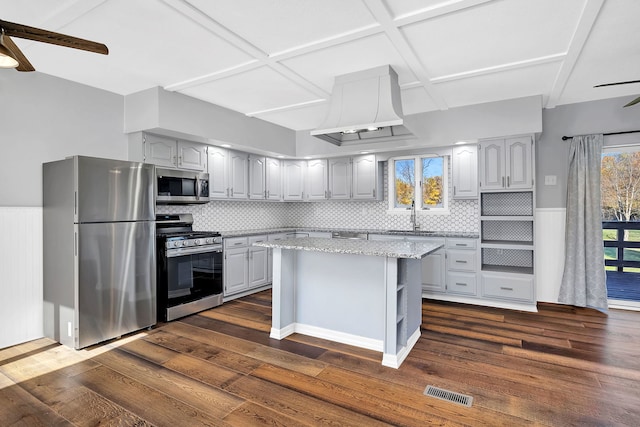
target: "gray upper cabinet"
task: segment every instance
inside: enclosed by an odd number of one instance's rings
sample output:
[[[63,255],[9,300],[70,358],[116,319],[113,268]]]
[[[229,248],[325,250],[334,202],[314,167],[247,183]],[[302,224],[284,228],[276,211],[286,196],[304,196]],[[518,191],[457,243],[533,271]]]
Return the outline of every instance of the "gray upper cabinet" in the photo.
[[[304,195],[305,161],[301,160],[285,160],[283,163],[283,200],[290,201],[298,200],[299,201],[303,200]]]
[[[265,157],[249,155],[249,170],[248,174],[249,178],[249,184],[248,195],[250,199],[266,199],[266,161]]]
[[[248,196],[248,154],[243,152],[233,151],[229,151],[229,187],[230,185],[229,197],[235,199],[246,199]]]
[[[531,189],[533,185],[533,161],[532,157],[533,149],[533,142],[530,136],[514,138],[482,141],[480,145],[480,190],[485,191]]]
[[[280,160],[271,158],[266,158],[265,162],[266,168],[265,179],[266,183],[266,199],[271,200],[283,200],[282,164]]]
[[[350,158],[339,158],[337,159],[329,159],[328,163],[329,167],[329,198],[334,199],[351,199],[351,165]]]
[[[207,145],[186,141],[177,140],[166,137],[150,134],[144,134],[144,146],[145,162],[154,164],[158,166],[191,170],[198,171],[206,171],[207,167]]]
[[[452,152],[452,164],[453,196],[454,199],[463,199],[476,198],[478,195],[478,146],[474,145],[462,145],[460,146],[454,146]]]
[[[249,183],[249,157],[247,153],[211,146],[208,149],[210,198],[215,199],[244,199],[248,198]]]
[[[328,167],[326,159],[316,159],[307,161],[306,200],[323,200],[328,198]]]
[[[229,151],[223,148],[212,146],[208,146],[208,161],[209,183],[210,199],[224,199],[229,197]]]
[[[364,155],[352,158],[352,199],[368,200],[380,198],[378,193],[382,188],[382,184],[378,182],[381,176],[375,155]]]

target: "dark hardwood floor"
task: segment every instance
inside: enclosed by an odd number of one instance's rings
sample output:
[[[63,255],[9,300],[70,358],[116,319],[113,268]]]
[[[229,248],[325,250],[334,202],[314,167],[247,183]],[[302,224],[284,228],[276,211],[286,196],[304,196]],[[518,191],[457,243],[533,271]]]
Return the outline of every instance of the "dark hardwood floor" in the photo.
[[[0,350],[0,426],[96,426],[129,426],[272,425],[295,426],[311,425],[356,426],[395,425],[419,426],[430,425],[513,426],[517,425],[582,426],[640,425],[640,312],[611,310],[607,316],[593,310],[540,303],[537,314],[424,300],[422,337],[399,370],[383,367],[379,353],[296,334],[282,341],[270,340],[271,294],[266,291],[88,350],[75,351],[43,339]],[[422,395],[427,384],[473,396],[471,408]]]

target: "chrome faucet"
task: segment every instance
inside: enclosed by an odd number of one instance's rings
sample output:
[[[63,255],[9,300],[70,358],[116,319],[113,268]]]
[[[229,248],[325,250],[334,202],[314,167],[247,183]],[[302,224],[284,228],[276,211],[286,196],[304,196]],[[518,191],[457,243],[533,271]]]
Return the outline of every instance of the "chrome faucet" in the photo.
[[[416,231],[420,229],[420,227],[417,223],[416,213],[415,200],[413,200],[411,206],[411,213],[410,220],[412,227],[412,231]]]

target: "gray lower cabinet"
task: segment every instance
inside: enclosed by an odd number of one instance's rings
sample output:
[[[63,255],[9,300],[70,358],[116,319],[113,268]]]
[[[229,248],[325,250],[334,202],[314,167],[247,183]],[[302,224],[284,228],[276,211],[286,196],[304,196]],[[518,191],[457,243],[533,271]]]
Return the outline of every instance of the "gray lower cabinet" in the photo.
[[[478,263],[478,257],[476,247],[476,239],[460,238],[448,238],[446,243],[447,271],[447,283],[446,290],[447,294],[467,296],[476,296],[478,293],[477,279]]]
[[[256,247],[252,246],[253,243],[268,240],[266,235],[259,236],[237,237],[224,239],[224,295],[225,297],[242,293],[261,287],[270,282],[269,277],[268,263],[269,257],[267,248]]]

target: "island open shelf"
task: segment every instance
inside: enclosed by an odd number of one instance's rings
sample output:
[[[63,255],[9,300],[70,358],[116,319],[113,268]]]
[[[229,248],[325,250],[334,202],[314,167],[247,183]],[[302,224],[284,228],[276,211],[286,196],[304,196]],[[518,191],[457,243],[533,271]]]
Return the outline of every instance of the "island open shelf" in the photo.
[[[314,238],[299,238],[273,242],[263,242],[255,245],[273,248],[273,289],[271,338],[282,339],[294,333],[304,334],[382,352],[382,364],[397,369],[420,337],[421,311],[421,258],[443,246],[431,243],[368,241],[360,240],[356,241]]]

